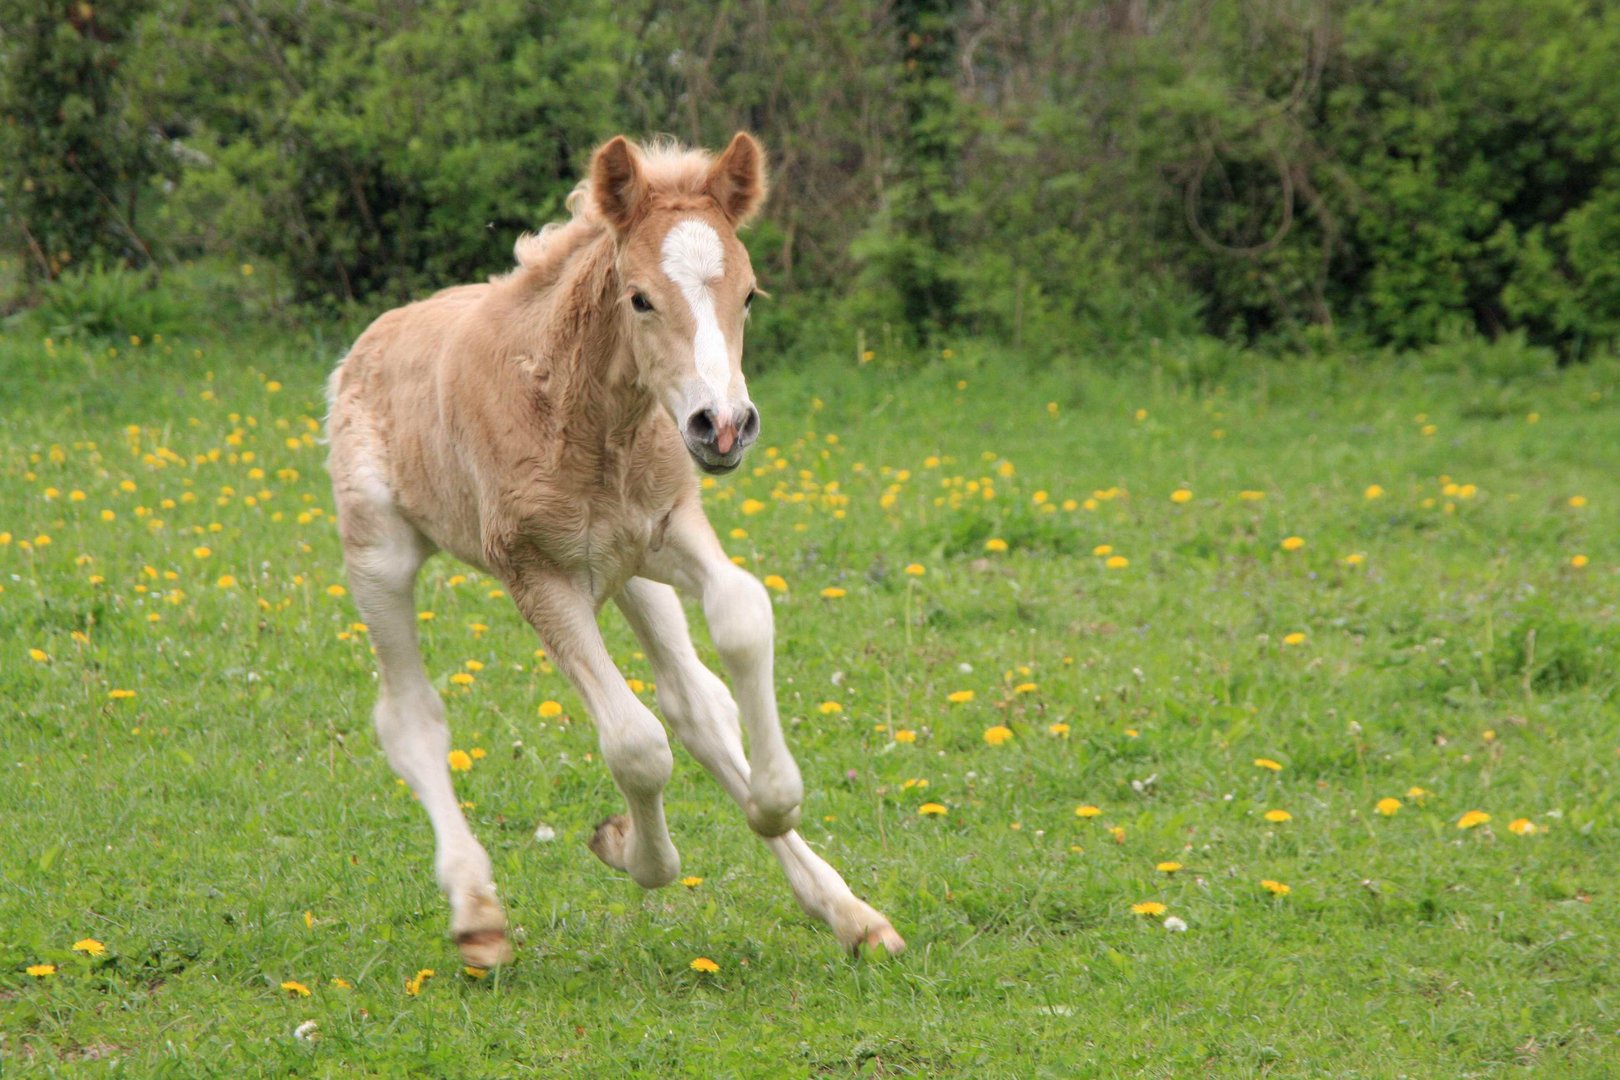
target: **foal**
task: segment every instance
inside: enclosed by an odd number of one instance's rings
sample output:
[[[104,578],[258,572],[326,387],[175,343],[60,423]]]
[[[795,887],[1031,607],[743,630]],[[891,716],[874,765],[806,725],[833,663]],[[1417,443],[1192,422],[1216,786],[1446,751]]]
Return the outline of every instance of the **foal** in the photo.
[[[748,255],[735,233],[765,198],[763,151],[751,136],[739,132],[721,156],[613,139],[595,151],[588,176],[569,200],[573,219],[517,241],[517,269],[486,284],[455,287],[378,317],[329,379],[329,461],[349,582],[377,656],[380,690],[373,718],[388,760],[426,808],[436,836],[436,873],[451,907],[450,931],[468,965],[491,966],[512,958],[487,853],[472,834],[452,790],[443,704],[425,675],[418,650],[413,585],[422,562],[440,548],[498,578],[581,696],[597,725],[601,752],[628,808],[600,824],[588,845],[598,857],[648,889],[667,885],[680,871],[661,803],[673,760],[665,730],[616,671],[595,620],[608,599],[619,607],[651,660],[660,708],[676,736],[745,810],[748,822],[778,857],[801,908],[828,924],[846,949],[874,943],[898,954],[905,942],[796,832],[804,785],[780,730],[773,681],[773,608],[760,582],[728,561],[702,509],[692,466],[716,476],[734,471],[760,429],[741,369],[744,323],[757,288]],[[698,660],[675,587],[700,602],[738,699]],[[749,729],[744,753],[738,711]]]

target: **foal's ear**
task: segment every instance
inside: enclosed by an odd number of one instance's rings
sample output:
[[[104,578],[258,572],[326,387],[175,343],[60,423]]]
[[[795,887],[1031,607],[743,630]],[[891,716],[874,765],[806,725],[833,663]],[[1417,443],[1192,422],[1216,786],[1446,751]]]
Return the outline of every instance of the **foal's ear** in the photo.
[[[744,225],[759,209],[766,196],[765,153],[759,143],[747,133],[739,131],[721,156],[711,166],[705,181],[705,190],[716,202],[733,225]]]
[[[620,134],[594,152],[590,170],[591,188],[597,212],[607,224],[617,232],[625,230],[639,213],[646,194],[647,187],[637,148]]]

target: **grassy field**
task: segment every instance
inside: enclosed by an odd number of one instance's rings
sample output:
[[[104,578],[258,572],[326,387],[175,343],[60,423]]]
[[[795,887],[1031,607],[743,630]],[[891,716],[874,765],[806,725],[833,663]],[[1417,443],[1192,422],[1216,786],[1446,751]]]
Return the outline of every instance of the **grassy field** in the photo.
[[[728,548],[777,589],[779,698],[808,785],[804,833],[911,942],[900,960],[850,959],[799,913],[771,859],[718,788],[679,752],[667,811],[692,884],[646,894],[590,857],[583,840],[619,802],[580,706],[494,583],[442,558],[429,564],[419,592],[425,651],[470,768],[456,777],[523,944],[516,964],[480,980],[462,971],[446,933],[426,818],[387,768],[370,729],[373,674],[343,579],[317,433],[320,384],[340,342],[104,342],[93,349],[12,338],[0,347],[0,815],[0,1073],[171,1075],[1180,1077],[1613,1076],[1620,1073],[1616,804],[1620,662],[1620,371],[1612,363],[1541,375],[1502,350],[1379,362],[1245,362],[1224,382],[1191,383],[1172,359],[1132,377],[1041,368],[965,347],[904,374],[884,356],[754,380],[766,432],[746,469],[706,493]],[[627,677],[650,678],[621,619],[603,621]]]

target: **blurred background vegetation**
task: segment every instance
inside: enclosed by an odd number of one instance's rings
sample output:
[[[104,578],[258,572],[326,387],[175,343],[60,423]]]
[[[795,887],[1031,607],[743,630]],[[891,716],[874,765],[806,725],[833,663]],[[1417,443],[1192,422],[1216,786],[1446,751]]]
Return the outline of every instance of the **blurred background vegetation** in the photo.
[[[1130,0],[969,2],[880,0],[0,0],[0,297],[13,316],[62,333],[163,332],[198,318],[315,321],[360,316],[448,284],[505,270],[515,235],[557,217],[592,148],[612,133],[667,133],[711,148],[746,127],[768,144],[776,181],[766,217],[746,236],[762,279],[779,299],[753,332],[753,361],[786,362],[830,349],[906,347],[966,337],[993,338],[1042,357],[1133,357],[1163,341],[1201,341],[1186,363],[1215,362],[1239,346],[1378,349],[1472,340],[1526,342],[1551,364],[1613,348],[1620,312],[1620,7],[1595,0]]]

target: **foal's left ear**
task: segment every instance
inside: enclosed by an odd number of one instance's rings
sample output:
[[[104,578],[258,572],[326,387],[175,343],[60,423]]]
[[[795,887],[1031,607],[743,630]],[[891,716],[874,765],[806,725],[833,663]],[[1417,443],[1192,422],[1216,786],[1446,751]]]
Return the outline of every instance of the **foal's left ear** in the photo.
[[[735,226],[744,225],[758,210],[766,197],[765,153],[759,143],[748,133],[739,131],[721,156],[711,166],[705,181],[705,189]]]

